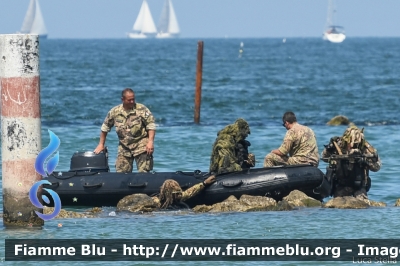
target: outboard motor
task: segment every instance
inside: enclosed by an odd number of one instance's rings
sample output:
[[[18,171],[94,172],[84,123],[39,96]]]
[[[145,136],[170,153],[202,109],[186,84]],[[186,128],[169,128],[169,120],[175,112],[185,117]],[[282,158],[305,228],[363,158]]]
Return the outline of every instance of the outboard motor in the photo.
[[[108,152],[106,147],[101,153],[97,154],[91,151],[78,151],[74,153],[71,159],[70,168],[69,172],[109,172],[110,170],[108,163]]]

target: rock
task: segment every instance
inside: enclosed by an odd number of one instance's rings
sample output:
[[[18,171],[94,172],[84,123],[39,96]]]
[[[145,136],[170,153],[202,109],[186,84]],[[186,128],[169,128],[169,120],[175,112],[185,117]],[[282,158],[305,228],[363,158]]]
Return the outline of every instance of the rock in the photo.
[[[237,201],[238,199],[233,195],[232,195],[228,197],[225,201]]]
[[[283,200],[287,201],[292,207],[321,207],[322,203],[319,201],[313,198],[306,195],[305,193],[298,190],[292,190],[289,195],[283,198]]]
[[[335,126],[342,125],[350,125],[348,126],[354,125],[347,117],[342,115],[340,115],[333,117],[329,122],[328,120],[327,125],[331,125]]]
[[[364,200],[360,199],[350,196],[346,196],[344,197],[340,197],[334,198],[328,201],[323,207],[328,208],[333,208],[352,209],[356,209],[372,207],[385,207],[388,205],[384,202],[378,202],[366,199]]]
[[[283,200],[279,202],[278,203],[273,210],[276,211],[290,211],[294,209],[292,205],[288,204],[290,203],[285,200]]]
[[[245,208],[249,206],[243,206],[238,199],[237,201],[236,201],[226,201],[212,205],[212,208],[208,211],[211,212],[245,212]]]
[[[350,209],[364,209],[369,207],[370,206],[368,203],[364,201],[351,196],[347,196],[343,197],[337,197],[330,200],[328,202],[323,205],[323,207],[328,208]]]
[[[378,202],[370,200],[369,201],[369,205],[372,207],[385,207],[388,205],[384,202]]]
[[[213,207],[214,206],[202,205],[198,205],[196,206],[192,209],[194,212],[198,212],[202,213],[205,212],[209,212]]]
[[[395,205],[393,206],[399,207],[400,205],[400,199],[397,199]]]
[[[231,196],[222,202],[210,206],[204,205],[200,205],[193,208],[193,211],[198,212],[241,212],[256,211],[271,210],[276,205],[276,201],[271,198],[259,196],[242,195],[239,201],[235,196]]]
[[[94,207],[91,209],[87,210],[87,212],[89,212],[93,214],[100,213],[102,212],[102,208],[98,207]]]
[[[67,211],[63,209],[61,209],[60,213],[55,217],[56,219],[59,218],[94,218],[95,216],[91,213],[86,212],[80,213],[79,212]],[[44,214],[49,214],[54,212],[54,207],[50,207],[44,206],[43,211]]]
[[[117,211],[141,212],[148,212],[156,210],[159,207],[150,196],[144,194],[138,193],[140,194],[134,194],[126,196],[118,202],[117,207]]]
[[[276,201],[274,199],[267,197],[262,196],[258,196],[242,195],[240,199],[240,202],[244,204],[249,206],[266,207],[274,206],[276,205]]]

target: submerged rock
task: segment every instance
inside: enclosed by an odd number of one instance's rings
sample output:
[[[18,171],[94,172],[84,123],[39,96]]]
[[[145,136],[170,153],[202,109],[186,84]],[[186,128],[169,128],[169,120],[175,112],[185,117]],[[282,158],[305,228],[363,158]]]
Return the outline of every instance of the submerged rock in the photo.
[[[59,218],[94,218],[95,216],[94,214],[95,212],[90,211],[97,208],[93,208],[93,209],[83,212],[65,211],[67,210],[61,209],[61,210],[59,214],[55,217],[56,219]],[[44,206],[43,211],[44,214],[49,214],[54,212],[54,207],[50,207]]]
[[[275,206],[270,210],[275,211],[290,211],[294,209],[292,205],[287,201],[285,200],[281,200],[283,201],[279,201],[276,206]]]
[[[343,197],[337,197],[330,200],[326,203],[322,207],[329,208],[352,209],[362,209],[370,207],[386,207],[386,203],[382,202],[378,202],[370,200],[363,200],[356,198],[352,196],[347,196]]]
[[[327,125],[331,125],[335,126],[342,125],[354,125],[347,117],[342,115],[340,115],[333,117],[329,122],[328,120]]]
[[[292,190],[289,195],[283,198],[283,200],[287,201],[290,206],[294,207],[321,207],[322,203],[319,201],[313,198],[306,195],[305,193],[298,190]]]
[[[193,208],[193,211],[198,212],[232,212],[236,211],[238,212],[261,211],[288,211],[292,210],[297,207],[321,207],[322,203],[319,201],[306,195],[307,194],[297,190],[293,190],[288,196],[284,197],[282,201],[277,202],[273,199],[268,197],[258,196],[242,195],[239,201],[235,196],[231,196],[222,202],[210,206],[204,205],[199,205]]]
[[[384,202],[378,202],[370,200],[367,201],[369,201],[369,205],[372,207],[385,207],[388,205]]]
[[[93,207],[93,208],[88,210],[88,212],[95,214],[98,213],[102,212],[102,208],[98,207]]]
[[[399,207],[400,205],[400,198],[398,199],[397,199],[394,206]]]
[[[346,196],[344,197],[338,197],[330,199],[328,202],[323,205],[323,207],[328,208],[350,209],[364,209],[369,207],[368,203],[364,201],[351,196]]]

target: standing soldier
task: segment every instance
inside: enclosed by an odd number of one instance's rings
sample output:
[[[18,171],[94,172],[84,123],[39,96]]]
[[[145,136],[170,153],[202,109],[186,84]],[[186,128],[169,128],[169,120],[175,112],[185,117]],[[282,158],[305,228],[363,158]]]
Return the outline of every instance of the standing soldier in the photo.
[[[97,154],[104,150],[107,134],[114,125],[119,139],[118,153],[115,167],[117,172],[132,172],[133,166],[133,160],[135,160],[139,172],[148,172],[153,169],[153,158],[155,131],[156,127],[154,117],[148,108],[142,104],[135,102],[135,95],[133,89],[127,88],[122,91],[121,99],[123,104],[116,106],[109,111],[101,127],[100,140],[98,145],[94,151]]]

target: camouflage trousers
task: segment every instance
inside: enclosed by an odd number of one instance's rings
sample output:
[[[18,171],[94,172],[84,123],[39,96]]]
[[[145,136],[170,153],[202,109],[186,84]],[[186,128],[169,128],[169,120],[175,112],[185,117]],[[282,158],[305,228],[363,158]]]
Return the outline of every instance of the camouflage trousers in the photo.
[[[264,162],[263,167],[270,167],[284,165],[295,165],[304,164],[308,164],[310,163],[299,161],[297,157],[297,159],[293,157],[283,156],[282,157],[277,155],[273,153],[269,153],[264,159]],[[315,166],[318,166],[316,165],[312,164]]]
[[[263,166],[266,167],[270,167],[284,165],[293,165],[300,164],[294,160],[290,156],[290,158],[286,156],[279,156],[273,153],[269,153],[264,159],[264,163]]]
[[[333,196],[336,197],[353,196],[358,199],[363,200],[368,200],[367,192],[365,188],[362,188],[358,189],[347,186],[343,186],[339,185],[337,187],[336,185],[335,191]]]
[[[128,157],[121,154],[118,154],[116,161],[115,167],[117,172],[130,173],[132,172],[133,168],[133,162],[135,159],[136,163],[138,172],[148,172],[152,170],[153,168],[153,156],[149,154],[148,156],[146,152],[133,157]]]

